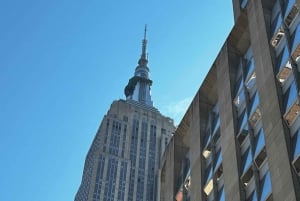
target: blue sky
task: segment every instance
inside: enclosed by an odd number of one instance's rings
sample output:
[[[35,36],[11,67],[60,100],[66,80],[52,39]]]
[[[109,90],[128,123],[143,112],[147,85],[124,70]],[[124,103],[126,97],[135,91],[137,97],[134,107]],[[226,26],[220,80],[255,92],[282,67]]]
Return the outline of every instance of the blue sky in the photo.
[[[230,0],[203,1],[199,0],[148,1],[126,0],[91,0],[87,1],[73,0],[26,0],[0,0],[0,133],[1,137],[0,146],[0,190],[1,200],[10,201],[65,201],[73,200],[80,183],[86,154],[101,121],[113,100],[124,98],[123,92],[128,80],[132,76],[141,52],[144,24],[148,23],[148,45],[150,76],[153,81],[152,96],[155,105],[164,114],[174,118],[178,123],[199,87],[203,79],[211,66],[233,25],[232,5]]]

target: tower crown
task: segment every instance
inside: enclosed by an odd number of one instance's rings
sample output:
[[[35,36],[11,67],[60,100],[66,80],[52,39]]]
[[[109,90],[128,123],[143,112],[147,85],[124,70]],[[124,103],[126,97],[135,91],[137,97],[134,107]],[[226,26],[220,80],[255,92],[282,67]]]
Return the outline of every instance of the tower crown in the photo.
[[[144,33],[144,37],[142,41],[142,52],[139,60],[138,61],[138,65],[135,69],[135,71],[134,75],[129,81],[124,91],[125,92],[126,100],[133,100],[151,107],[153,106],[153,103],[151,99],[151,90],[152,80],[149,79],[149,69],[147,65],[148,64],[147,47],[147,41],[146,37],[147,31],[147,25],[145,25]]]

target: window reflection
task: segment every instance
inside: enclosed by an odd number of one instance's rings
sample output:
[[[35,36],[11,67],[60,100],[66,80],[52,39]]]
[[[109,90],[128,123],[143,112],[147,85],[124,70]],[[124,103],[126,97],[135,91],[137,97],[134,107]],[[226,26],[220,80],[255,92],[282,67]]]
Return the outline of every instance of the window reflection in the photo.
[[[214,170],[218,169],[218,168],[222,162],[222,157],[221,150],[219,150],[216,156],[216,158]]]
[[[202,153],[206,160],[207,159],[210,157],[211,153],[211,147],[210,143],[211,139],[211,135],[208,134],[206,137],[205,145],[203,150]]]
[[[241,145],[244,141],[248,134],[248,129],[249,131],[248,124],[248,117],[246,111],[243,111],[245,112],[241,115],[243,117],[241,117],[242,119],[240,123],[239,122],[240,129],[239,127],[239,132],[237,137],[238,137],[239,144]]]
[[[272,28],[272,35],[273,35],[280,29],[282,22],[282,18],[280,14],[278,14],[275,20],[274,19],[272,26],[271,24]]]
[[[258,108],[259,102],[259,98],[258,93],[257,91],[253,99],[251,108],[250,112],[250,116],[249,121],[250,122],[252,127],[255,127],[257,122],[259,121],[261,117],[261,113],[259,107]]]
[[[277,47],[279,43],[284,35],[284,31],[281,25],[282,23],[282,19],[280,14],[278,14],[278,15],[274,21],[272,25],[272,36],[273,36],[271,40],[271,44],[273,47]]]
[[[210,179],[212,178],[212,172],[213,174],[211,165],[209,165],[206,170],[206,184],[209,180]]]
[[[239,109],[241,106],[245,101],[245,96],[244,89],[241,89],[236,97],[235,96],[234,102],[235,106]]]
[[[225,196],[224,187],[222,187],[219,192],[219,199],[217,200],[221,201],[225,201]]]
[[[293,166],[298,175],[300,176],[300,130],[298,130],[297,134],[294,136],[292,140],[293,140],[294,149],[293,156]]]
[[[293,81],[291,85],[289,90],[287,92],[286,97],[287,95],[286,103],[285,112],[287,112],[295,101],[297,96],[297,89],[295,83],[295,81]]]
[[[256,92],[254,97],[252,101],[252,104],[250,112],[250,116],[253,115],[253,114],[258,106],[259,104],[259,96],[257,92]]]
[[[292,47],[292,57],[295,61],[299,61],[298,60],[300,56],[300,44],[299,46],[300,40],[300,25],[298,25],[294,35]]]
[[[264,201],[271,195],[272,191],[272,189],[270,177],[270,173],[268,172],[267,172],[262,181],[262,187],[261,198],[260,200]]]
[[[206,180],[205,184],[204,189],[203,189],[205,193],[207,196],[212,192],[213,188],[213,183],[212,172],[212,168],[210,164],[206,170]]]
[[[288,2],[285,12],[285,22],[288,27],[291,28],[293,23],[294,23],[299,15],[299,9],[297,5],[295,4],[295,0],[288,0]],[[291,32],[293,31],[291,30],[290,30]]]
[[[246,71],[247,72],[246,75],[246,79],[247,81],[252,73],[253,73],[254,69],[254,61],[253,56],[249,61]]]
[[[257,198],[257,194],[255,190],[249,197],[247,200],[248,201],[258,201]]]
[[[248,148],[248,150],[243,154],[242,159],[243,164],[242,169],[242,173],[244,174],[247,169],[249,168],[252,163],[252,154],[250,148]]]
[[[256,74],[254,71],[252,74],[246,82],[246,86],[248,90],[252,89],[256,81]]]
[[[295,84],[295,81],[293,81],[288,91],[286,92],[285,97],[285,113],[284,117],[288,125],[290,126],[294,123],[298,116],[300,112],[300,108],[297,97],[298,97],[298,93],[297,88]]]
[[[288,49],[288,48],[289,47],[285,46],[282,52],[281,57],[279,61],[279,66],[278,64],[279,70],[280,72],[281,70],[285,65],[287,62],[289,58],[289,54],[290,56]]]
[[[293,160],[299,156],[300,152],[300,130],[298,130],[297,135],[295,135],[293,139],[294,143],[294,147]]]
[[[283,85],[286,80],[288,79],[291,74],[292,70],[292,67],[290,61],[289,61],[283,66],[282,67],[277,75],[277,78],[279,82]]]
[[[255,148],[254,157],[256,157],[260,152],[265,145],[265,142],[263,129],[261,129],[257,135],[256,138],[255,144]]]
[[[295,3],[295,0],[287,0],[285,12],[285,16],[289,14],[291,10]]]

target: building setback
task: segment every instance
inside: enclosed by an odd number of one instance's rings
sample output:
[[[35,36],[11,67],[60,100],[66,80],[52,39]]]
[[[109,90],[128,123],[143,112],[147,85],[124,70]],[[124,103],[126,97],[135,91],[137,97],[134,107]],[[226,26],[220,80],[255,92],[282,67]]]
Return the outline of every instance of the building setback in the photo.
[[[225,201],[300,201],[300,107],[299,103],[300,71],[300,19],[299,14],[300,0],[233,0],[233,5],[235,24],[177,129],[164,154],[161,164],[160,195],[160,201],[178,200]]]
[[[147,65],[148,61],[146,50],[147,41],[146,38],[146,27],[142,48],[142,53],[135,70],[135,74],[130,80],[124,91],[126,96],[126,100],[118,100],[113,102],[109,110],[102,121],[86,157],[81,184],[75,197],[75,201],[156,201],[158,197],[158,185],[159,183],[157,179],[160,175],[158,172],[162,155],[165,148],[175,130],[173,120],[162,115],[153,105],[150,92],[152,82],[149,77],[149,69]]]

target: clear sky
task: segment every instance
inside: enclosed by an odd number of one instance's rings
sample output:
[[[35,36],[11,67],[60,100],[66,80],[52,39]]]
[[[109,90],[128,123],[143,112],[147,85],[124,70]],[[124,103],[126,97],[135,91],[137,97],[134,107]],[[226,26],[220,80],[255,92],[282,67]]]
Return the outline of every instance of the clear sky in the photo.
[[[141,52],[144,24],[148,23],[148,45],[150,76],[153,81],[152,96],[155,105],[162,113],[175,119],[178,123],[199,87],[233,26],[232,0],[217,0],[213,1],[201,0],[87,0],[0,0],[0,165],[0,198],[4,201],[72,201],[80,184],[85,157],[101,121],[113,100],[124,99],[124,88],[132,76]]]

